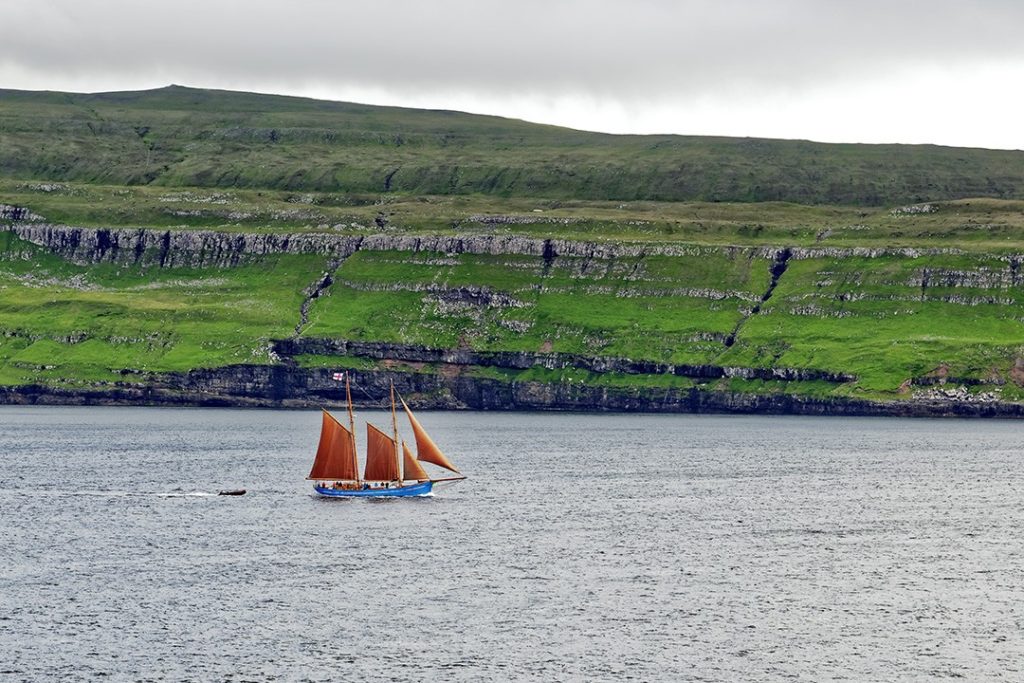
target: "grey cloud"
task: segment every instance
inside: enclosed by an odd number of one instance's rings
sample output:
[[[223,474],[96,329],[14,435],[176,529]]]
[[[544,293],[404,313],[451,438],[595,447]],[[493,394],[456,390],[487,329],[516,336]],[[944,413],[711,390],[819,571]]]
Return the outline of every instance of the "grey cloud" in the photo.
[[[864,80],[898,68],[958,66],[983,61],[1024,59],[1024,43],[1017,34],[1024,23],[1024,3],[994,0],[967,3],[941,0],[930,2],[783,0],[777,2],[726,0],[587,2],[580,0],[521,0],[501,3],[467,0],[364,2],[302,0],[289,2],[93,0],[37,0],[0,5],[0,24],[9,27],[0,48],[0,62],[28,70],[86,77],[98,73],[135,77],[167,73],[177,81],[204,80],[367,86],[410,91],[526,92],[543,95],[575,93],[623,99],[659,96],[700,97],[738,89],[800,89],[835,81]]]

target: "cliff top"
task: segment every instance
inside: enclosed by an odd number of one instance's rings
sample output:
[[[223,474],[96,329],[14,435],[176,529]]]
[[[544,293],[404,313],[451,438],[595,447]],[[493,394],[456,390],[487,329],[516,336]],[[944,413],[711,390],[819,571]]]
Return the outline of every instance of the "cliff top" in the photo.
[[[38,223],[103,228],[146,228],[260,234],[314,233],[341,236],[488,236],[604,242],[706,246],[797,247],[858,249],[935,248],[990,252],[1019,252],[1024,241],[1024,201],[980,198],[885,207],[813,206],[779,202],[744,203],[560,200],[448,195],[413,196],[395,193],[329,193],[268,190],[118,186],[0,179],[0,225]]]

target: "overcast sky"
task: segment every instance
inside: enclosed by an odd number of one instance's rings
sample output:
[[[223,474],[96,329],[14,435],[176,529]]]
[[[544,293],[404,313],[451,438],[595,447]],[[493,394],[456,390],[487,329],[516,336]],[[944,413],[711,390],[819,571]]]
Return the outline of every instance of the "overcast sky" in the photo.
[[[175,84],[313,96],[319,98],[489,113],[592,130],[799,138],[828,141],[932,143],[1020,149],[1024,141],[1024,0],[835,1],[825,0],[509,0],[500,3],[487,0],[201,0],[0,0],[0,87],[84,91],[140,89]]]

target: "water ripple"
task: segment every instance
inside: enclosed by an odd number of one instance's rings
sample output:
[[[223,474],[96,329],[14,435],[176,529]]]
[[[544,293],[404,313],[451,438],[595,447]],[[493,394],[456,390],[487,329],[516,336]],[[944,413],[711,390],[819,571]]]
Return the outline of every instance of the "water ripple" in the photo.
[[[397,681],[618,680],[728,681],[821,680],[1021,680],[1024,649],[1024,548],[1019,426],[1013,422],[800,418],[432,413],[423,419],[472,479],[433,498],[405,500],[323,500],[303,481],[316,443],[318,412],[2,407],[0,419],[0,675],[17,680],[393,680]],[[217,490],[245,487],[248,496],[218,497]]]

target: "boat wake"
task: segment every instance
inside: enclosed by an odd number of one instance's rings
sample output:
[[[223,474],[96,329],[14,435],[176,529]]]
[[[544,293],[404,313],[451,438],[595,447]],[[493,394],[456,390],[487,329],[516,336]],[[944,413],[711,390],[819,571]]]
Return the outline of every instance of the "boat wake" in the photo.
[[[45,496],[72,497],[76,496],[83,497],[100,497],[117,498],[140,497],[164,497],[168,498],[187,497],[217,497],[222,494],[217,492],[201,491],[127,491],[105,490],[68,490],[23,488],[25,489],[3,489],[4,493],[38,496],[41,495]]]
[[[151,494],[149,495],[155,495],[161,497],[167,497],[171,498],[176,497],[215,497],[220,494],[213,492],[193,491],[191,492],[171,492]]]

